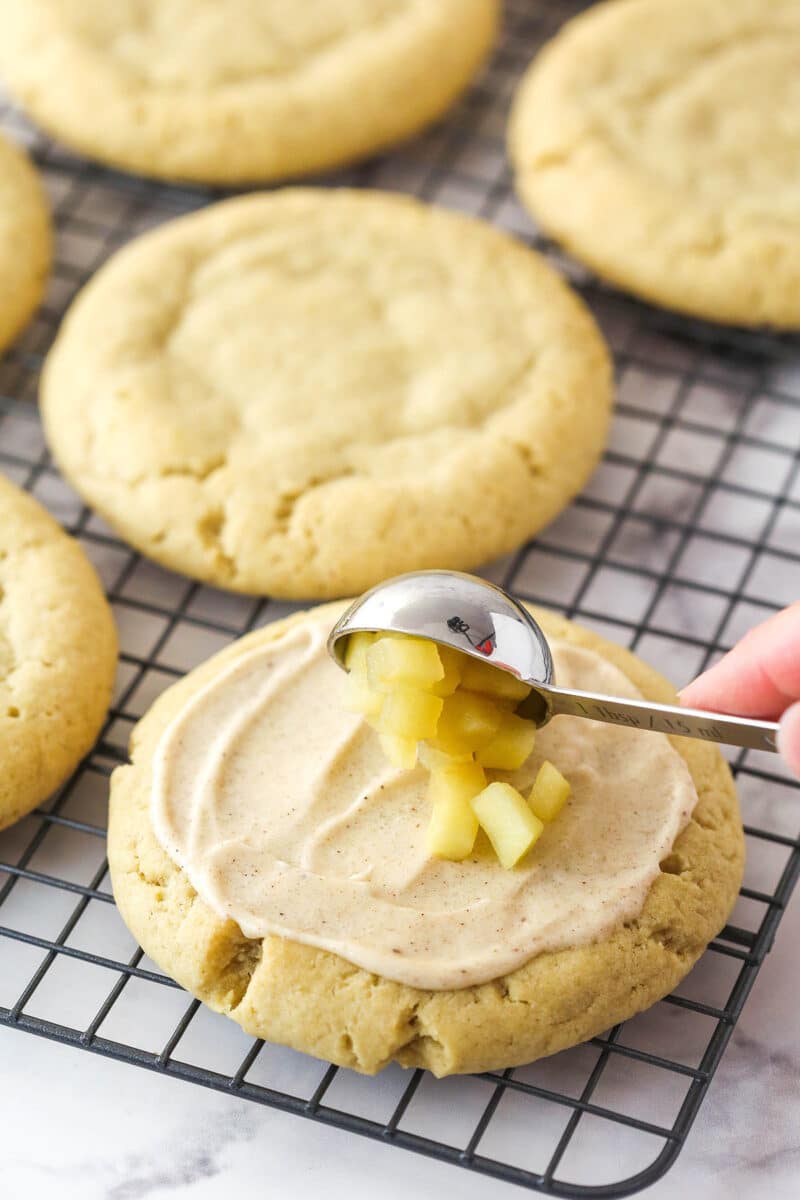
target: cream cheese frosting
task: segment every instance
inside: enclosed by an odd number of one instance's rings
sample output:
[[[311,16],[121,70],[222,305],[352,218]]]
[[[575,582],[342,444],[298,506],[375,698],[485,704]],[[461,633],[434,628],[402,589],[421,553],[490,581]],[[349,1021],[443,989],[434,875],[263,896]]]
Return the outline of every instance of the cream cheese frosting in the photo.
[[[545,757],[568,777],[573,790],[568,804],[520,866],[505,872],[480,836],[473,857],[461,863],[430,858],[425,846],[427,772],[396,769],[385,760],[376,734],[358,717],[342,708],[343,675],[325,653],[330,618],[294,624],[280,636],[241,655],[192,698],[165,729],[155,754],[151,816],[158,840],[188,876],[197,893],[220,915],[235,921],[247,937],[281,936],[328,950],[376,974],[420,988],[439,990],[475,985],[509,973],[539,953],[597,940],[637,915],[664,859],[698,799],[687,765],[665,736],[562,715],[539,731],[534,753],[520,771],[490,773],[526,791]],[[554,639],[552,647],[557,679],[564,685],[634,698],[640,695],[623,673],[596,653]]]

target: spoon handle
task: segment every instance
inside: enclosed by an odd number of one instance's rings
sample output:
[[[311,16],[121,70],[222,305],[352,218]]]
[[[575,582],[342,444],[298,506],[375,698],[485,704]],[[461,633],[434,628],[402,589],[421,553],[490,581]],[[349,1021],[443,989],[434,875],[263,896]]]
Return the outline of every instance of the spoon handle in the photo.
[[[630,700],[547,685],[533,684],[547,702],[552,716],[562,714],[584,717],[609,723],[766,751],[776,752],[777,723],[733,716],[641,700]]]

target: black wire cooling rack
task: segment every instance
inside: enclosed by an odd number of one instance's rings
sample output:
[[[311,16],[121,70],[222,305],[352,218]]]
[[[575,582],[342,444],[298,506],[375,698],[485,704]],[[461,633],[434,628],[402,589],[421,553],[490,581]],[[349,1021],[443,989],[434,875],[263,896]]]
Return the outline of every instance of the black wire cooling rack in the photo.
[[[114,909],[105,862],[106,777],[124,755],[130,727],[166,685],[233,638],[288,611],[287,605],[223,594],[163,571],[131,552],[62,482],[45,449],[35,405],[38,371],[62,313],[77,290],[112,250],[144,229],[215,198],[212,193],[146,183],[78,160],[37,133],[8,105],[0,109],[1,124],[29,146],[50,191],[58,232],[58,256],[48,300],[18,346],[0,364],[0,468],[48,506],[81,541],[104,581],[121,631],[122,655],[114,704],[96,749],[51,802],[0,836],[0,1023],[331,1124],[552,1195],[606,1197],[627,1195],[659,1179],[681,1149],[776,930],[800,868],[796,789],[772,756],[750,752],[732,756],[747,825],[747,884],[729,924],[676,993],[603,1037],[526,1068],[443,1081],[391,1067],[374,1081],[246,1037],[236,1026],[195,1003],[137,949]],[[748,627],[800,593],[800,344],[793,339],[723,330],[659,313],[605,289],[539,238],[514,200],[502,142],[508,103],[516,79],[541,41],[582,4],[509,1],[505,36],[486,74],[446,122],[401,150],[338,176],[334,182],[396,189],[482,216],[537,244],[561,266],[590,302],[616,354],[619,402],[609,451],[583,496],[536,540],[486,572],[520,595],[550,605],[630,646],[681,684],[725,649]]]

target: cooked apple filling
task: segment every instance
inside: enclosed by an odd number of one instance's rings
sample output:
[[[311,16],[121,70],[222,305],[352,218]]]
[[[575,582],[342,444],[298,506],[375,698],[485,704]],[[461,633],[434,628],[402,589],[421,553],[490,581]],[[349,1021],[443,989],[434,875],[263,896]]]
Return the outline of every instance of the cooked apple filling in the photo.
[[[378,733],[385,756],[396,766],[409,770],[419,765],[428,770],[430,811],[427,842],[431,855],[459,862],[472,854],[479,827],[483,829],[503,867],[511,869],[534,847],[548,823],[557,817],[570,795],[570,784],[550,761],[543,762],[528,798],[506,782],[487,779],[486,771],[516,771],[531,756],[536,738],[536,725],[513,711],[531,689],[508,672],[429,640],[398,634],[357,633],[350,636],[346,650],[346,708],[362,714]]]

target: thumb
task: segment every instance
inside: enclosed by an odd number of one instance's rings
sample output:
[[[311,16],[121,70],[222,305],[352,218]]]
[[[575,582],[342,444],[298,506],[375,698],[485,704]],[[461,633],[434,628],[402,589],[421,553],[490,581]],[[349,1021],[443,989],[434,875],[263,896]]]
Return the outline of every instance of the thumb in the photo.
[[[786,710],[781,719],[778,733],[777,742],[779,751],[794,773],[800,777],[800,703],[795,703]]]
[[[792,703],[800,698],[800,601],[778,613],[750,631],[729,653],[681,692],[681,702],[686,706],[710,709],[745,716],[776,720]]]

